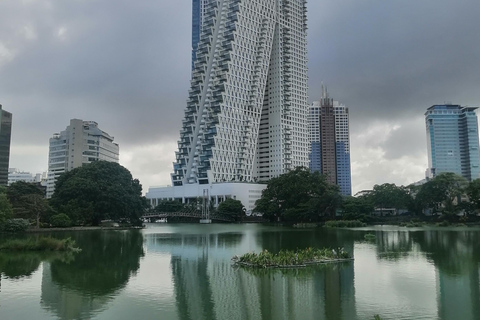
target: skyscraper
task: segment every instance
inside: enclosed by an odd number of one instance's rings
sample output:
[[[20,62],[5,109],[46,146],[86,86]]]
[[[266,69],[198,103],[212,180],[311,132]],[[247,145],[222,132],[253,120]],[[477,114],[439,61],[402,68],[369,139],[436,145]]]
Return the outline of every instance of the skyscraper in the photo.
[[[213,0],[192,0],[192,69],[193,71],[194,64],[196,57],[196,53],[199,41],[200,41],[201,30],[205,14],[206,7],[207,3]]]
[[[479,148],[478,125],[477,117],[475,111],[477,107],[463,107],[459,105],[447,104],[443,105],[434,105],[426,110],[425,116],[427,137],[428,159],[428,163],[429,167],[426,174],[428,178],[434,178],[438,173],[451,172],[460,175],[470,181],[480,178],[480,157]]]
[[[77,119],[71,119],[70,124],[65,130],[59,133],[55,133],[49,141],[49,156],[48,167],[47,190],[47,199],[53,195],[56,179],[63,173],[91,162],[100,160],[114,162],[119,162],[119,145],[113,142],[114,138],[107,133],[99,129],[97,123],[93,121],[85,121]]]
[[[173,187],[159,188],[150,188],[146,196],[153,206],[161,199],[176,199],[185,202],[193,201],[207,190],[215,205],[228,197],[242,201],[248,213],[253,209],[266,185],[248,182],[266,181],[299,166],[308,167],[308,132],[306,125],[308,112],[307,93],[306,0],[193,0],[193,10],[192,55],[195,59],[190,89],[171,179]],[[196,46],[197,30],[202,30]]]
[[[351,195],[351,177],[350,154],[349,123],[349,115],[348,108],[329,97],[326,89],[322,87],[322,97],[320,101],[314,102],[310,108],[308,122],[310,138],[310,170],[320,172],[326,176],[328,182],[338,185],[343,195]]]
[[[266,180],[286,172],[296,166],[308,166],[308,132],[305,126],[308,110],[307,99],[306,0],[224,0],[206,2],[200,39],[198,44],[188,101],[180,137],[172,181],[175,186],[198,183],[203,184],[232,181],[255,181]]]
[[[10,151],[11,136],[12,120],[12,114],[2,109],[2,105],[0,103],[0,185],[7,186],[8,182],[9,161]]]

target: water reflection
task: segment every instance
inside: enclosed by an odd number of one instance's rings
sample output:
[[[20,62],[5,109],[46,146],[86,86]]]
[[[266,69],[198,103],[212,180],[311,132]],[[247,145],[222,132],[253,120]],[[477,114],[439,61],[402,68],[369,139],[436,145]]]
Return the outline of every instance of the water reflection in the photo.
[[[76,255],[74,263],[62,261],[45,262],[43,266],[43,275],[41,289],[41,303],[42,307],[52,312],[61,319],[90,319],[96,311],[102,310],[118,293],[128,282],[130,277],[136,273],[139,268],[140,258],[144,256],[143,245],[143,235],[137,231],[113,232],[97,232],[77,233],[72,236],[82,251]]]
[[[418,230],[408,232],[404,230],[377,232],[376,250],[379,259],[399,261],[403,259],[408,259],[412,254],[421,253],[435,268],[436,290],[438,315],[438,319],[480,319],[480,279],[479,274],[480,250],[480,232],[476,230],[447,230],[431,229],[429,230]]]
[[[146,245],[149,252],[170,253],[174,290],[179,318],[183,320],[198,319],[326,319],[354,319],[356,314],[353,263],[315,267],[297,270],[253,270],[236,268],[231,265],[232,248],[241,247],[244,239],[244,233],[218,233],[189,235],[153,234],[146,236]],[[354,243],[352,234],[333,231],[325,237],[320,238],[315,233],[296,230],[287,233],[277,232],[261,232],[256,235],[256,251],[264,249],[274,251],[278,248],[293,248],[319,245],[332,247],[343,246],[352,253]]]

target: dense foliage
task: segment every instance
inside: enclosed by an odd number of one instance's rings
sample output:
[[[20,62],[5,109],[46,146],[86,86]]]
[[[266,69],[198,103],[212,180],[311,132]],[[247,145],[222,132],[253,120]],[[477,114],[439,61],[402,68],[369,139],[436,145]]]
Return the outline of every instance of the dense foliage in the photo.
[[[97,225],[103,220],[126,220],[134,224],[141,224],[140,218],[147,207],[147,201],[142,195],[142,187],[137,179],[133,179],[131,174],[127,169],[116,163],[103,161],[97,161],[69,171],[61,175],[58,179],[55,186],[55,191],[51,199],[51,205],[59,212],[65,212],[74,224],[82,224]]]
[[[242,219],[241,218],[246,215],[245,214],[244,207],[241,201],[230,198],[222,202],[218,207],[216,213],[222,215],[228,216],[233,218],[237,221]]]
[[[270,180],[267,185],[267,188],[263,191],[262,196],[256,203],[255,212],[263,213],[263,217],[273,221],[317,221],[323,216],[334,216],[337,208],[341,202],[341,198],[338,187],[330,184],[326,181],[326,177],[317,172],[312,173],[306,168],[299,167],[285,174]]]
[[[68,215],[67,215],[63,213],[62,214],[58,214],[51,217],[50,219],[50,223],[52,227],[57,227],[61,228],[70,227],[71,225],[71,220]]]
[[[51,210],[45,197],[44,190],[36,183],[30,183],[22,181],[18,181],[9,186],[6,192],[6,194],[13,208],[13,218],[21,218],[35,221],[38,228],[40,224],[40,220],[45,217],[46,213]]]
[[[14,233],[23,232],[27,230],[30,225],[29,221],[25,219],[19,218],[15,218],[17,219],[12,219],[6,220],[2,226],[2,231],[10,233]]]

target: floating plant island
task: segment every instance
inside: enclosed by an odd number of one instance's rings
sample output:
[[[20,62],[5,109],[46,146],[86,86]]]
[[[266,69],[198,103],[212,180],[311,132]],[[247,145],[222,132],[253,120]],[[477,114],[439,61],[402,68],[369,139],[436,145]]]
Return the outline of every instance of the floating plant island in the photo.
[[[307,249],[287,250],[282,250],[276,254],[274,254],[265,250],[259,253],[247,253],[241,256],[234,256],[232,259],[235,265],[251,267],[270,268],[300,268],[320,264],[342,262],[354,260],[343,248],[333,249],[325,248],[321,249],[315,248],[305,248]]]

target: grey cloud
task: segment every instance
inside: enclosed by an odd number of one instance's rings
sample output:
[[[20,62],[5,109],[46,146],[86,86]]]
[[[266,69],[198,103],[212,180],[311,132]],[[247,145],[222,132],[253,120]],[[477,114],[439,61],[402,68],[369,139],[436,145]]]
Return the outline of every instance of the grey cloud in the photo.
[[[47,148],[48,138],[52,133],[64,129],[71,117],[98,121],[101,128],[114,135],[122,150],[138,145],[159,144],[177,140],[190,80],[190,56],[191,0],[168,1],[162,0],[132,0],[35,1],[1,0],[0,42],[17,55],[12,61],[0,62],[0,103],[15,115],[12,143],[20,145],[43,145]],[[422,0],[309,0],[309,55],[310,101],[318,99],[321,80],[327,84],[332,97],[350,107],[352,134],[379,121],[398,119],[402,123],[411,118],[421,117],[428,106],[446,101],[471,105],[480,105],[480,43],[478,39],[480,4],[477,0],[454,1]],[[423,124],[416,122],[395,132],[383,147],[388,159],[396,159],[404,153],[418,155],[421,151],[420,144],[404,149],[405,141],[424,139]],[[25,39],[25,26],[32,30],[37,39]],[[57,36],[61,27],[66,29],[63,40]],[[156,172],[157,168],[149,167],[144,171]]]

